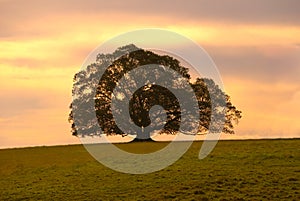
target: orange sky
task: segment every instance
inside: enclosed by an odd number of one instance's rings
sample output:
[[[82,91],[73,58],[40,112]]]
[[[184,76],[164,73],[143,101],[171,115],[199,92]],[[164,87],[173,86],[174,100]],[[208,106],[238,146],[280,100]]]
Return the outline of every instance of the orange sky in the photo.
[[[42,1],[30,0],[26,1],[0,0],[0,91],[0,147],[78,143],[78,139],[71,136],[70,127],[67,121],[69,104],[71,101],[72,77],[80,68],[86,56],[96,47],[106,40],[125,32],[143,28],[160,28],[170,30],[186,36],[195,41],[207,51],[215,62],[221,74],[226,92],[232,97],[232,102],[243,111],[243,116],[234,136],[223,136],[228,138],[300,137],[300,66],[300,16],[296,8],[300,8],[298,1],[286,1],[284,5],[276,1],[266,1],[262,3],[257,0],[255,5],[247,1],[239,1],[231,0],[221,3],[217,1],[192,1],[188,4],[183,4],[179,1],[153,2],[146,8],[137,1],[133,0],[126,1],[126,4],[118,2],[80,1]]]

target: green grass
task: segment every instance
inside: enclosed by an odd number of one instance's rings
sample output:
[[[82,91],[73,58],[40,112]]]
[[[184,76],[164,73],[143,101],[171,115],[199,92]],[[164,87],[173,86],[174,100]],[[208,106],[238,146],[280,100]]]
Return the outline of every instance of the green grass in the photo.
[[[133,175],[116,172],[95,161],[81,145],[9,149],[0,150],[0,200],[300,200],[300,140],[260,140],[238,141],[220,141],[210,155],[202,160],[197,159],[201,142],[195,142],[184,156],[175,163],[161,171],[143,175]],[[117,145],[123,149],[135,151],[147,152],[147,147],[154,147],[158,149],[167,144],[148,142]]]

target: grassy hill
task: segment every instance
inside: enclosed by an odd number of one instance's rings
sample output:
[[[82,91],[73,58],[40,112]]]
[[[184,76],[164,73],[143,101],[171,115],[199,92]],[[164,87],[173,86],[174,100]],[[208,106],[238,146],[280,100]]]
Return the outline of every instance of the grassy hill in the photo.
[[[184,156],[172,165],[161,171],[143,175],[133,175],[116,172],[95,161],[81,145],[9,149],[0,150],[0,200],[25,200],[29,199],[36,200],[224,200],[300,200],[300,139],[294,140],[259,140],[237,141],[220,141],[212,153],[206,158],[202,160],[197,159],[201,142],[195,142]],[[139,142],[140,143],[123,144],[117,145],[122,149],[134,152],[143,152],[165,146],[167,143]]]

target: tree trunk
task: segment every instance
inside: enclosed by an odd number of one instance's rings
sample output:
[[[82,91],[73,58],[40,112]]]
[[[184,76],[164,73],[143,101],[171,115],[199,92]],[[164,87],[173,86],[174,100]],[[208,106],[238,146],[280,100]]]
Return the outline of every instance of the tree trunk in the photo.
[[[134,140],[131,142],[154,142],[154,141],[150,136],[150,132],[144,131],[142,128],[142,132],[138,133],[138,134]]]
[[[135,138],[133,141],[130,142],[155,142],[152,138],[144,139]]]

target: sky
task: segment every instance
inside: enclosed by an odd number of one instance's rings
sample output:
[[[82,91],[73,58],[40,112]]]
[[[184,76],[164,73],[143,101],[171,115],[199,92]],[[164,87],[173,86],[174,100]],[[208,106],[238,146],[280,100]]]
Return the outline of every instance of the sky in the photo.
[[[235,130],[236,135],[221,135],[225,139],[285,138],[300,137],[300,11],[300,1],[296,0],[226,0],[222,1],[212,0],[198,0],[182,1],[174,0],[143,2],[136,0],[117,1],[113,0],[108,1],[90,0],[85,1],[73,0],[43,0],[0,0],[0,129],[0,148],[80,143],[76,137],[71,136],[70,126],[67,120],[71,101],[72,79],[90,52],[105,41],[125,32],[146,28],[160,28],[176,32],[190,38],[205,49],[214,61],[220,72],[226,93],[230,95],[234,105],[243,112],[243,117]]]

